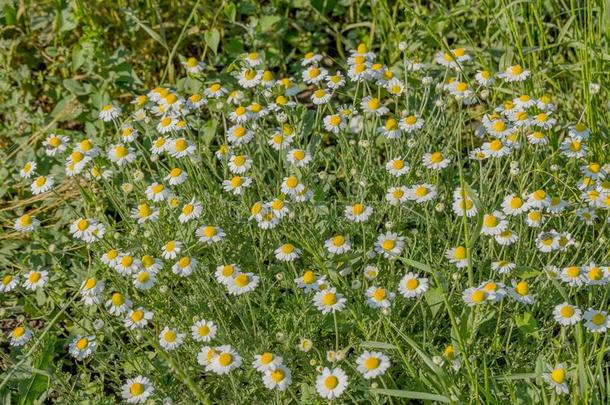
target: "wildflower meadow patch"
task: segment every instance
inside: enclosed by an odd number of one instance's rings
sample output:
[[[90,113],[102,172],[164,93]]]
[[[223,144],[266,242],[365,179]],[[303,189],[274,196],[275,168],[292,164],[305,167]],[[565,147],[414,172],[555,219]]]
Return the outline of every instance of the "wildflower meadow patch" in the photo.
[[[151,72],[159,81],[150,86],[133,82],[133,91],[118,94],[100,93],[79,130],[52,121],[40,135],[22,146],[14,165],[7,165],[22,202],[3,208],[5,234],[25,245],[19,257],[2,264],[0,284],[4,333],[0,390],[7,401],[75,403],[493,403],[604,403],[608,397],[609,253],[610,170],[607,121],[606,90],[596,81],[585,82],[586,90],[569,96],[548,77],[544,67],[523,56],[523,48],[489,51],[459,31],[418,53],[406,36],[389,45],[376,38],[374,24],[367,35],[340,42],[340,53],[316,47],[293,50],[289,64],[276,65],[269,43],[253,44],[225,64],[210,56],[211,45],[226,44],[209,36],[204,52],[179,54],[169,81],[165,72]],[[225,19],[238,13],[223,4]],[[370,7],[397,7],[381,0]],[[419,20],[418,30],[431,29]]]

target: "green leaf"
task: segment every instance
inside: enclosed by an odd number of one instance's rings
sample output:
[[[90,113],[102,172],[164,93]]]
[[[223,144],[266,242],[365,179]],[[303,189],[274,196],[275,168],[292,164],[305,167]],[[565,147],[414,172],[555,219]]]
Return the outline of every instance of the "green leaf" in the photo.
[[[207,45],[212,51],[216,54],[218,50],[218,46],[220,42],[220,34],[218,30],[214,29],[209,31],[208,31],[204,34],[204,38]]]
[[[410,259],[406,258],[405,258],[400,258],[398,259],[408,265],[423,271],[430,274],[434,274],[430,266],[426,264]]]
[[[230,2],[231,3],[226,4],[223,10],[223,11],[225,15],[229,21],[234,22],[236,18],[237,9],[234,3]]]
[[[164,38],[143,22],[136,16],[131,12],[127,12],[127,15],[136,22],[136,24],[146,31],[149,35],[152,38],[156,41],[161,45],[169,52],[169,49],[166,42]]]
[[[66,89],[73,93],[77,95],[82,95],[87,94],[87,91],[83,85],[82,85],[77,81],[72,78],[68,78],[63,80],[63,84]]]
[[[360,347],[378,349],[389,350],[398,349],[395,345],[383,342],[369,341],[364,341],[360,343]]]
[[[426,400],[439,402],[446,403],[450,403],[451,401],[448,397],[441,395],[429,393],[421,392],[399,390],[389,389],[372,388],[371,391],[377,394],[390,396],[404,398]]]
[[[269,30],[274,25],[281,20],[281,17],[274,15],[270,15],[272,16],[264,16],[260,19],[258,23],[258,27],[259,27],[261,32],[265,32]]]
[[[518,328],[525,334],[533,334],[537,332],[538,328],[537,322],[532,313],[526,312],[522,314],[515,314],[515,321]]]
[[[423,295],[426,300],[433,316],[435,316],[441,308],[444,301],[443,297],[443,293],[441,288],[437,288],[433,289],[430,289]]]

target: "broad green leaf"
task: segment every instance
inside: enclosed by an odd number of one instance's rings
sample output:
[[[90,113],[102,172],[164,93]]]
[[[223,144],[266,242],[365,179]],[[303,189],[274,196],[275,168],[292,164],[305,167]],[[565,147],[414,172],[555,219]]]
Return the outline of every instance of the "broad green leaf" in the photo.
[[[360,343],[361,347],[377,349],[392,350],[397,348],[395,345],[383,342],[369,341],[364,341]]]
[[[220,34],[218,30],[214,29],[209,31],[208,31],[204,34],[204,38],[207,45],[215,54],[217,53],[219,44],[220,42]]]
[[[270,15],[272,16],[264,16],[259,20],[258,27],[259,27],[261,32],[265,32],[269,30],[274,25],[281,20],[281,17],[274,15]]]
[[[377,394],[390,396],[404,398],[424,400],[434,401],[439,402],[446,403],[450,403],[451,401],[448,397],[441,395],[429,393],[421,392],[398,390],[392,389],[388,389],[372,388],[371,391]]]

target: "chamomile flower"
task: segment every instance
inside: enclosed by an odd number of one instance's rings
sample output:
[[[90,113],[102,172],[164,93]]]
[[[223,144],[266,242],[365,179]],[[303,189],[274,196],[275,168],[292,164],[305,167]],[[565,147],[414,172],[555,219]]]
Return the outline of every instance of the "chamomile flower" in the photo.
[[[477,287],[471,287],[464,290],[462,294],[462,297],[465,303],[470,307],[483,304],[487,302],[489,297],[487,292],[485,289]]]
[[[530,305],[534,304],[535,300],[530,290],[529,284],[525,280],[520,281],[512,280],[512,288],[508,288],[508,292],[511,297],[520,303]]]
[[[497,76],[502,79],[508,82],[521,82],[526,80],[531,74],[531,72],[522,68],[519,64],[508,67],[504,72],[499,73]]]
[[[156,282],[156,277],[157,271],[153,269],[145,269],[143,268],[136,271],[133,275],[133,283],[135,288],[142,291],[148,290],[154,286]]]
[[[65,136],[56,134],[51,134],[43,141],[43,145],[45,148],[45,154],[52,157],[62,153],[67,149],[67,145],[69,141],[69,138]]]
[[[401,254],[404,247],[404,237],[400,236],[396,233],[392,232],[387,232],[387,233],[379,235],[375,243],[375,248],[376,252],[382,254],[384,258],[391,259],[395,258]]]
[[[426,153],[422,158],[422,163],[426,168],[434,170],[440,170],[445,168],[450,164],[450,159],[446,158],[441,152],[435,152],[431,153]]]
[[[342,254],[348,252],[351,248],[351,244],[348,238],[347,238],[342,235],[336,235],[331,238],[325,241],[325,248],[332,254]]]
[[[252,273],[244,273],[240,272],[233,277],[232,280],[227,283],[227,287],[230,294],[235,295],[240,295],[248,293],[254,290],[259,284],[260,278]]]
[[[389,308],[396,294],[382,287],[372,286],[365,291],[365,295],[367,299],[366,303],[369,307],[377,309],[380,308]]]
[[[254,360],[252,366],[256,371],[263,372],[275,369],[283,364],[283,360],[281,356],[276,355],[270,352],[265,352],[261,354],[254,356]]]
[[[467,249],[463,246],[457,246],[450,249],[446,251],[445,256],[449,261],[450,263],[454,265],[458,268],[463,268],[468,266],[468,260]]]
[[[366,113],[374,114],[378,116],[382,116],[388,113],[389,109],[383,105],[380,99],[369,96],[367,96],[362,99],[361,106],[362,110]]]
[[[325,130],[332,133],[337,134],[348,125],[346,121],[340,114],[334,114],[332,115],[328,115],[324,117],[323,122]]]
[[[238,353],[229,345],[223,345],[215,348],[215,353],[206,369],[215,373],[215,374],[222,375],[227,374],[233,370],[240,367],[242,363],[242,360]]]
[[[263,383],[267,389],[276,389],[279,391],[285,391],[291,383],[292,381],[291,371],[287,367],[283,365],[279,365],[271,369],[264,371],[263,379]]]
[[[159,214],[159,210],[152,207],[147,203],[142,203],[135,207],[131,211],[131,217],[137,220],[139,224],[145,223],[147,221],[154,221],[158,218]]]
[[[345,217],[349,220],[357,223],[366,222],[369,218],[373,211],[373,208],[365,205],[362,203],[357,203],[350,206],[346,206],[344,212]]]
[[[33,216],[29,214],[24,214],[16,219],[14,223],[14,229],[20,232],[28,232],[33,231],[40,226],[40,221]]]
[[[248,177],[235,175],[230,179],[224,180],[222,184],[225,191],[230,192],[235,195],[240,195],[244,193],[245,189],[249,187],[252,183],[252,179]]]
[[[331,400],[336,398],[342,395],[348,385],[348,378],[345,372],[340,368],[336,368],[330,369],[326,366],[316,378],[316,389],[319,395],[323,398]]]
[[[182,277],[186,277],[192,274],[196,270],[198,263],[197,259],[186,256],[182,256],[172,267],[172,272]]]
[[[314,65],[315,66],[310,66],[305,70],[303,71],[302,76],[303,81],[308,84],[316,84],[320,82],[325,79],[329,72],[325,69]]]
[[[188,175],[187,171],[180,169],[182,168],[174,167],[176,168],[171,169],[165,179],[168,183],[170,186],[174,186],[182,184],[187,179]]]
[[[507,229],[508,223],[503,213],[499,211],[495,211],[491,214],[485,214],[483,220],[483,225],[481,229],[481,233],[485,235],[492,236],[498,235],[503,231]]]
[[[48,191],[54,186],[54,181],[53,177],[49,176],[38,176],[31,184],[31,190],[32,194],[37,195]]]
[[[361,373],[365,379],[372,379],[384,374],[390,366],[390,362],[387,356],[380,352],[371,351],[365,351],[356,359],[357,371]]]
[[[313,270],[308,270],[303,273],[303,275],[294,279],[294,281],[298,287],[302,289],[306,293],[313,291],[317,291],[320,289],[320,285],[325,283],[325,276],[318,277]]]
[[[216,243],[222,241],[226,235],[221,227],[209,225],[205,225],[198,228],[195,233],[199,237],[199,241],[203,243],[210,244]]]
[[[256,70],[252,68],[244,68],[239,72],[237,76],[238,82],[242,87],[247,89],[252,88],[258,85],[261,81],[263,72],[259,70]]]
[[[184,340],[185,334],[179,333],[176,329],[165,326],[158,336],[159,340],[159,344],[164,350],[169,351],[174,350],[180,347]]]
[[[26,326],[16,326],[12,331],[8,333],[8,337],[10,340],[10,345],[14,347],[18,347],[23,346],[31,339],[33,335],[30,329]]]
[[[400,129],[407,133],[411,133],[421,129],[424,126],[425,122],[423,119],[416,115],[408,115],[399,120],[399,125]]]
[[[252,160],[246,155],[232,155],[229,160],[229,169],[231,173],[236,174],[243,174],[251,168],[252,164]]]
[[[109,300],[105,304],[106,308],[111,315],[118,316],[123,315],[130,311],[132,306],[132,301],[126,296],[118,292],[114,292]]]
[[[178,158],[182,158],[186,156],[190,156],[194,154],[196,149],[195,145],[185,138],[178,138],[172,140],[168,144],[166,148],[167,152],[173,157]]]
[[[312,301],[315,307],[324,314],[332,313],[341,311],[345,308],[347,300],[343,297],[343,295],[337,292],[335,288],[330,287],[325,289],[318,291],[314,296]]]
[[[140,308],[129,310],[124,320],[124,324],[126,328],[133,330],[138,329],[145,327],[148,323],[153,317],[153,313],[144,309],[143,307],[138,307]]]
[[[395,177],[399,177],[409,172],[410,166],[401,156],[396,158],[392,159],[386,163],[385,168],[391,175]]]
[[[326,90],[324,89],[317,89],[312,93],[311,97],[311,101],[316,105],[321,105],[326,104],[331,100],[332,96],[333,95]]]
[[[288,162],[296,167],[301,168],[306,167],[310,163],[312,158],[311,154],[308,150],[302,149],[292,149],[287,153],[286,158]]]
[[[328,88],[332,90],[336,90],[339,89],[344,86],[346,82],[344,77],[342,73],[340,71],[336,71],[334,75],[328,75],[326,78],[326,83]]]
[[[19,278],[10,274],[6,274],[1,278],[0,283],[0,293],[7,293],[13,291],[19,284]]]
[[[577,324],[581,320],[582,316],[582,311],[577,307],[564,302],[555,306],[553,312],[554,320],[562,326],[569,326]]]
[[[231,127],[227,130],[227,139],[229,143],[237,146],[244,145],[251,141],[254,135],[252,131],[243,126],[239,124]]]
[[[198,342],[208,342],[214,339],[217,331],[217,327],[214,322],[202,319],[193,324],[191,328],[191,334],[193,339]]]
[[[569,389],[566,376],[565,366],[560,363],[553,367],[549,365],[547,367],[548,371],[543,374],[543,378],[552,389],[554,389],[557,395],[564,395],[569,393]]]
[[[137,271],[141,266],[141,262],[133,257],[130,253],[126,252],[126,253],[121,254],[114,264],[114,269],[120,274],[125,276],[133,273]]]
[[[590,285],[604,285],[608,283],[609,279],[609,272],[607,267],[603,267],[596,265],[593,261],[587,265],[583,266],[582,270],[587,284]]]
[[[103,106],[99,112],[99,117],[102,121],[107,122],[111,121],[119,117],[121,113],[121,109],[117,106],[112,103]]]
[[[430,184],[425,183],[421,184],[417,184],[408,189],[407,194],[407,198],[418,203],[424,203],[431,200],[435,198],[437,194],[436,187]]]
[[[107,153],[110,160],[115,163],[119,166],[123,166],[133,162],[136,158],[136,155],[134,149],[128,146],[121,144],[115,144],[109,148]]]
[[[563,155],[569,158],[581,158],[585,157],[588,151],[588,147],[583,141],[578,138],[572,138],[568,137],[563,140],[560,146],[560,149]]]
[[[610,319],[606,311],[592,309],[591,307],[584,313],[583,317],[585,320],[585,328],[591,332],[596,333],[601,333],[606,332],[606,330],[610,328]]]
[[[43,288],[47,284],[48,280],[48,271],[39,270],[41,271],[36,270],[32,270],[24,275],[24,279],[23,286],[26,290],[34,291]]]
[[[138,376],[132,379],[128,379],[122,387],[122,396],[124,400],[128,403],[134,404],[143,403],[147,401],[152,396],[154,392],[154,388],[148,377]]]
[[[221,265],[216,267],[215,276],[216,280],[220,283],[226,286],[233,282],[233,278],[240,273],[240,267],[235,264],[227,264]]]
[[[475,79],[480,86],[484,87],[488,87],[492,85],[495,81],[495,79],[492,73],[488,70],[479,70],[475,75]]]
[[[429,288],[429,283],[428,279],[424,277],[420,277],[414,273],[410,272],[405,274],[399,283],[398,290],[403,297],[408,298],[417,298],[424,294]]]
[[[178,256],[182,250],[182,242],[175,240],[169,240],[162,248],[162,257],[167,260],[174,259]]]
[[[274,252],[277,260],[288,262],[297,260],[300,256],[301,250],[297,248],[291,243],[285,243],[277,248]]]
[[[203,212],[203,208],[201,203],[192,198],[190,202],[185,204],[182,208],[179,217],[179,223],[185,223],[192,220],[200,217]]]
[[[82,360],[86,358],[91,356],[96,349],[97,343],[94,336],[76,336],[71,342],[69,346],[69,351],[72,356],[78,360]]]
[[[401,134],[401,130],[399,127],[398,122],[395,118],[389,117],[382,126],[378,127],[377,132],[381,134],[388,139],[396,139],[400,138]]]
[[[501,260],[499,261],[495,261],[491,263],[491,267],[493,271],[500,273],[498,274],[506,275],[510,274],[516,267],[516,264],[506,260]]]

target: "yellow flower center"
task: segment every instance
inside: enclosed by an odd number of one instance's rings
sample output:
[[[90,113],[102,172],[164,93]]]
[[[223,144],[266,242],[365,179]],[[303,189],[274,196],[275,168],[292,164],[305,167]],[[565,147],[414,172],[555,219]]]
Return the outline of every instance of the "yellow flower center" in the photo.
[[[222,274],[223,276],[228,277],[232,275],[234,271],[234,267],[231,265],[225,265],[224,267],[223,265]]]
[[[174,331],[170,330],[166,332],[165,331],[164,338],[165,340],[170,343],[174,342],[177,338],[177,334]]]
[[[264,352],[260,357],[260,362],[265,365],[270,363],[274,358],[273,354],[269,352]]]
[[[519,295],[524,296],[528,295],[529,291],[529,287],[527,283],[528,282],[522,281],[518,283],[515,288],[516,291]]]
[[[12,334],[15,338],[19,338],[25,334],[25,328],[21,326],[17,326],[12,332]]]
[[[420,284],[418,279],[416,278],[411,278],[410,280],[409,278],[405,284],[406,288],[411,291],[416,289],[419,285]]]
[[[115,153],[118,158],[122,158],[126,157],[128,153],[128,149],[125,147],[121,145],[120,145],[115,148]]]
[[[338,235],[332,238],[332,244],[337,247],[343,246],[345,242],[345,238],[343,236],[339,235]]]
[[[199,336],[205,337],[205,336],[209,335],[210,331],[210,328],[206,325],[201,325],[200,327],[199,325],[198,332]]]
[[[381,245],[383,249],[387,251],[391,250],[395,247],[396,243],[395,240],[389,239],[384,241],[383,242]]]
[[[133,263],[133,258],[130,256],[124,256],[121,260],[121,265],[124,267],[128,267],[132,265]]]
[[[336,294],[332,293],[333,292],[328,292],[322,297],[322,301],[324,305],[329,306],[334,305],[337,301],[337,299]]]
[[[235,176],[230,180],[230,184],[232,188],[236,188],[242,185],[243,183],[243,179],[239,176]]]
[[[87,338],[83,337],[76,342],[76,348],[80,350],[84,350],[88,346],[89,342]]]
[[[283,380],[285,376],[284,377],[284,373],[281,369],[277,369],[271,373],[271,377],[272,381],[277,382],[279,382]]]
[[[561,316],[565,318],[569,318],[573,316],[575,311],[574,310],[571,306],[565,306],[561,308],[560,312]]]
[[[472,293],[471,298],[474,303],[479,303],[483,302],[486,298],[487,295],[485,291],[481,290],[476,290]]]
[[[378,368],[380,364],[380,359],[376,357],[370,357],[364,361],[364,365],[368,370],[372,370]]]
[[[466,248],[462,246],[458,246],[455,250],[454,255],[455,259],[462,260],[467,258],[467,252]]]
[[[336,388],[339,382],[337,377],[331,375],[331,376],[326,377],[324,381],[325,387],[330,390]]]
[[[372,110],[376,110],[380,107],[380,103],[379,99],[375,98],[371,98],[368,102],[367,104],[368,108]]]
[[[520,75],[523,71],[522,67],[519,65],[515,65],[510,68],[510,70],[511,74],[517,76],[515,75]]]
[[[591,321],[596,325],[601,325],[605,323],[606,319],[606,318],[602,313],[598,312],[592,316]]]
[[[97,283],[97,280],[94,278],[90,278],[86,280],[85,284],[85,288],[90,290],[91,289],[95,287]]]
[[[111,300],[113,306],[119,306],[123,305],[125,301],[123,295],[117,292],[116,292],[114,293],[113,294]]]
[[[558,369],[554,369],[551,373],[551,379],[555,382],[561,385],[564,381],[566,376],[565,370],[562,368],[556,368]]]
[[[244,273],[240,274],[235,278],[235,283],[240,287],[244,287],[249,284],[250,280],[249,276],[246,274],[242,274]]]
[[[485,226],[491,228],[496,227],[498,224],[498,219],[493,215],[486,215],[484,221]]]
[[[316,281],[316,277],[314,272],[310,270],[309,270],[305,272],[303,276],[303,282],[306,284],[311,284],[315,282]]]
[[[144,311],[141,310],[137,310],[133,312],[131,316],[132,321],[136,322],[136,323],[140,321],[144,318]]]
[[[130,387],[130,389],[129,390],[131,395],[135,397],[142,395],[145,389],[145,387],[143,384],[139,383],[133,383]]]
[[[229,353],[222,353],[221,355],[220,353],[218,360],[220,365],[224,367],[228,366],[232,363],[233,359],[233,356]]]
[[[382,288],[377,288],[379,289],[376,289],[373,295],[373,297],[376,301],[380,301],[384,300],[387,296],[387,294],[386,290]]]

